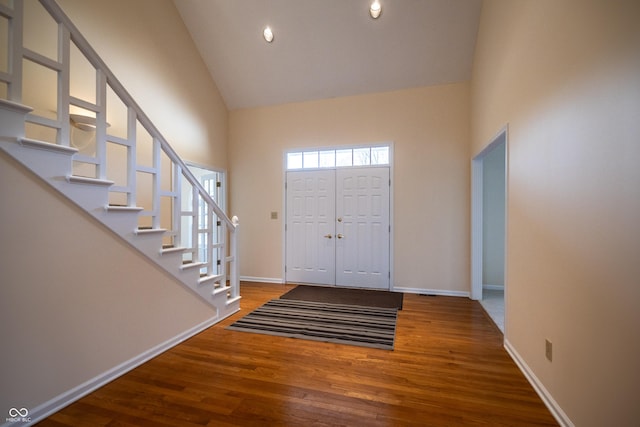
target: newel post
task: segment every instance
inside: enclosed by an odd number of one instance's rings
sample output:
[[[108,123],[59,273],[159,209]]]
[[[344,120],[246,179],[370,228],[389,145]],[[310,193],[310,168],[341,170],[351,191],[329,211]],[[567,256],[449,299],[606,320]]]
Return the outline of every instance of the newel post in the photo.
[[[239,224],[239,220],[237,216],[233,216],[231,220],[233,227],[230,240],[231,264],[230,279],[232,291],[232,298],[239,296],[239,265],[238,242]]]

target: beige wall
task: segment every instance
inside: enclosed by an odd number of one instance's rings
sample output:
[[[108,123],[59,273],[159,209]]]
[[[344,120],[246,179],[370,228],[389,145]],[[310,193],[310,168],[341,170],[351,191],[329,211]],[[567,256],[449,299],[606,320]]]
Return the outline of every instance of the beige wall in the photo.
[[[469,291],[469,84],[461,83],[385,93],[235,111],[230,112],[229,131],[229,147],[231,194],[231,211],[240,217],[241,229],[240,255],[242,276],[282,279],[283,232],[283,154],[286,149],[394,142],[394,260],[395,276],[391,282],[397,287],[463,292]],[[278,221],[270,220],[271,210],[280,212]]]
[[[640,416],[638,397],[640,393],[640,341],[637,328],[640,323],[640,264],[637,259],[640,252],[640,114],[640,3],[634,0],[624,1],[583,0],[543,1],[484,0],[472,82],[472,151],[475,156],[506,123],[509,127],[507,288],[506,339],[576,426],[636,425]],[[553,342],[553,363],[545,360],[545,338]]]

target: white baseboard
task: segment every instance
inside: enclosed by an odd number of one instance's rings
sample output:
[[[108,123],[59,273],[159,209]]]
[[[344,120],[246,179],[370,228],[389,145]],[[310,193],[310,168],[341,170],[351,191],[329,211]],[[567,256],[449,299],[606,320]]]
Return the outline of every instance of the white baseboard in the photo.
[[[284,280],[281,278],[268,278],[262,277],[244,276],[240,276],[240,281],[258,282],[261,283],[284,284]]]
[[[486,290],[504,290],[504,285],[488,284],[483,284],[483,289]]]
[[[20,423],[20,426],[28,426],[38,422],[112,381],[146,362],[151,359],[177,345],[207,328],[217,323],[221,320],[219,317],[214,317],[152,348],[78,386],[59,395],[35,408],[29,410],[29,417],[31,421],[27,423]],[[0,426],[2,427],[15,426],[16,423],[8,422]]]
[[[398,292],[429,295],[432,296],[445,296],[466,297],[470,297],[470,293],[465,291],[455,291],[447,290],[429,289],[409,288],[403,287],[393,287],[390,291]]]
[[[506,338],[503,344],[505,348],[534,389],[543,401],[554,417],[559,424],[564,427],[575,427],[565,412],[561,408],[548,391],[520,356],[519,354]]]

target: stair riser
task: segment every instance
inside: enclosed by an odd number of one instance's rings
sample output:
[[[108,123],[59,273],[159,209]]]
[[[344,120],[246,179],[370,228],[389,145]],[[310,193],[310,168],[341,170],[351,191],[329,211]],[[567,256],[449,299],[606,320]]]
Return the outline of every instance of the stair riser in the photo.
[[[27,107],[12,103],[4,100],[0,100],[0,137],[23,137],[25,133],[25,126],[24,126],[26,114],[32,110]]]
[[[135,240],[135,234],[133,230],[136,228],[138,219],[136,214],[132,213],[121,213],[115,214],[107,212],[104,206],[94,205],[94,208],[86,210],[102,223],[106,225],[117,234],[122,237],[129,236],[131,240]],[[150,243],[151,244],[160,244],[162,240],[157,240]]]
[[[108,199],[108,189],[89,185],[75,184],[65,181],[61,182],[58,181],[51,184],[55,187],[78,205],[111,228],[111,218],[106,215],[105,207]],[[126,223],[131,226],[135,226],[137,219],[130,217]],[[113,218],[115,227],[124,219],[128,219],[125,217]]]
[[[34,173],[42,178],[46,180],[65,180],[67,175],[71,173],[71,155],[24,147],[18,142],[9,142],[5,140],[0,140],[0,147]]]

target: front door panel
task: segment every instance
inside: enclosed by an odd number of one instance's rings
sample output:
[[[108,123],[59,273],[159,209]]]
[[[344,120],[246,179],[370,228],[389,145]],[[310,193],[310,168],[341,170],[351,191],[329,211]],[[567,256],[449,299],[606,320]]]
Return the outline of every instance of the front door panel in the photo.
[[[389,244],[390,240],[389,215],[389,168],[364,168],[360,169],[337,169],[336,203],[336,286],[389,289]]]
[[[287,173],[286,264],[286,280],[292,282],[312,283],[328,285],[335,285],[335,241],[333,237],[335,226],[335,170],[326,170],[324,171],[297,171]]]

